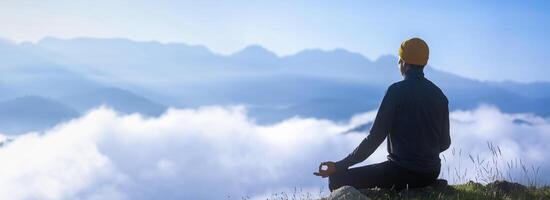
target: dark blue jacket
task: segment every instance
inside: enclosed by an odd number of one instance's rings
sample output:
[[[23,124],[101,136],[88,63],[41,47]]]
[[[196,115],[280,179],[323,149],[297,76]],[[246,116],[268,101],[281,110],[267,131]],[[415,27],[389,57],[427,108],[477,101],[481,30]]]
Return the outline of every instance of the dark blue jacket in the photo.
[[[406,71],[404,80],[392,84],[387,90],[381,104],[374,122],[369,134],[354,151],[341,161],[336,162],[336,170],[342,170],[363,161],[373,153],[384,140],[387,136],[387,142],[388,160],[395,162],[398,165],[413,171],[422,172],[430,172],[439,171],[441,166],[440,161],[439,154],[450,147],[448,100],[440,88],[424,77],[422,69],[413,67]]]

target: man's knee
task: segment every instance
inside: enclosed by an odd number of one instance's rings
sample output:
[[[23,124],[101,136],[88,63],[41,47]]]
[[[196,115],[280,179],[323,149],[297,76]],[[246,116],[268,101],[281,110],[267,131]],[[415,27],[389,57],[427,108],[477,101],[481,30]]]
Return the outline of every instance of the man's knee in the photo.
[[[329,176],[329,188],[331,192],[345,185],[346,185],[345,182],[344,178],[346,173],[342,171],[338,172],[336,172]]]

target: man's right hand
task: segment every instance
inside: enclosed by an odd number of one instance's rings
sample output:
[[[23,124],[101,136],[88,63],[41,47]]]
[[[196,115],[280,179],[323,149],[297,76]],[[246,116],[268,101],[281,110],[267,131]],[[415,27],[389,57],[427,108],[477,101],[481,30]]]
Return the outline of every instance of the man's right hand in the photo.
[[[336,171],[336,167],[334,162],[330,161],[326,161],[328,162],[322,162],[319,166],[318,172],[316,172],[312,173],[317,176],[322,176],[320,177],[325,178],[331,175],[332,174]],[[323,166],[326,166],[326,169],[323,169]]]

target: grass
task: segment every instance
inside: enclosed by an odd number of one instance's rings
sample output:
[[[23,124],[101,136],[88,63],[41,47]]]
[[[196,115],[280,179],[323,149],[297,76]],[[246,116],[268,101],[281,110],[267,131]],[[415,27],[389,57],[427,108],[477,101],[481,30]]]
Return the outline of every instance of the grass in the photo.
[[[500,191],[488,186],[473,182],[463,184],[448,186],[447,188],[439,190],[423,191],[413,191],[415,190],[398,192],[392,191],[387,191],[377,195],[369,195],[370,198],[375,199],[397,199],[395,200],[416,199],[441,200],[446,199],[467,200],[504,199],[502,200],[513,199],[523,199],[527,200],[546,199],[550,199],[550,187],[532,188],[527,188],[526,190],[518,191],[510,191],[506,192]]]
[[[467,184],[455,185],[451,186],[452,189],[447,193],[443,195],[446,197],[444,199],[483,199],[530,199],[550,199],[550,187],[539,187],[541,188],[534,187],[528,188],[523,191],[517,191],[505,192],[497,191],[492,188],[488,187],[484,185],[472,183],[465,183]]]
[[[463,183],[464,184],[450,185],[445,188],[433,189],[427,188],[397,191],[387,190],[363,190],[362,192],[372,199],[385,199],[389,200],[398,199],[424,199],[433,200],[437,199],[476,200],[494,199],[511,200],[519,199],[532,200],[550,200],[550,186],[546,183],[541,183],[540,168],[532,165],[528,165],[520,159],[506,160],[503,156],[500,147],[487,141],[487,146],[491,154],[488,158],[482,159],[479,155],[475,156],[468,154],[464,154],[461,149],[450,149],[450,156],[457,162],[443,170],[442,168],[442,177],[453,182]],[[296,189],[288,194],[284,192],[273,194],[266,200],[299,200],[322,199],[327,196],[321,192],[316,195]],[[465,162],[470,162],[475,167],[464,167]],[[509,183],[521,182],[526,185],[512,184]],[[448,162],[448,160],[443,154],[443,162]],[[517,188],[506,188],[511,185]],[[504,185],[498,184],[503,182],[505,180]],[[469,176],[473,180],[467,180]],[[248,197],[241,199],[251,199]]]
[[[468,183],[448,186],[447,188],[440,190],[427,191],[405,190],[399,192],[395,191],[382,191],[376,194],[371,194],[367,196],[374,200],[378,199],[391,200],[414,200],[418,199],[435,200],[486,200],[484,199],[496,200],[550,200],[550,186],[540,187],[530,187],[522,191],[503,192],[479,183],[469,182]],[[298,190],[295,190],[290,193],[284,193],[284,192],[273,194],[266,200],[306,200],[323,199],[322,194],[316,195]],[[241,199],[251,199],[247,197]]]

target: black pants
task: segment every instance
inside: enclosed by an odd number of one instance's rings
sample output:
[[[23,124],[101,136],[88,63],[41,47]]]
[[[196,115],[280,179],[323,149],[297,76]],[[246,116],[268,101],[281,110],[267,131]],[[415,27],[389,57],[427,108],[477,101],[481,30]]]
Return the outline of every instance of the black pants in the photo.
[[[358,189],[365,188],[374,188],[374,187],[400,190],[406,188],[424,187],[433,183],[439,175],[439,170],[431,173],[421,173],[412,171],[401,167],[390,161],[385,161],[385,162],[364,166],[336,172],[329,176],[329,189],[332,191],[342,186],[351,186]]]

